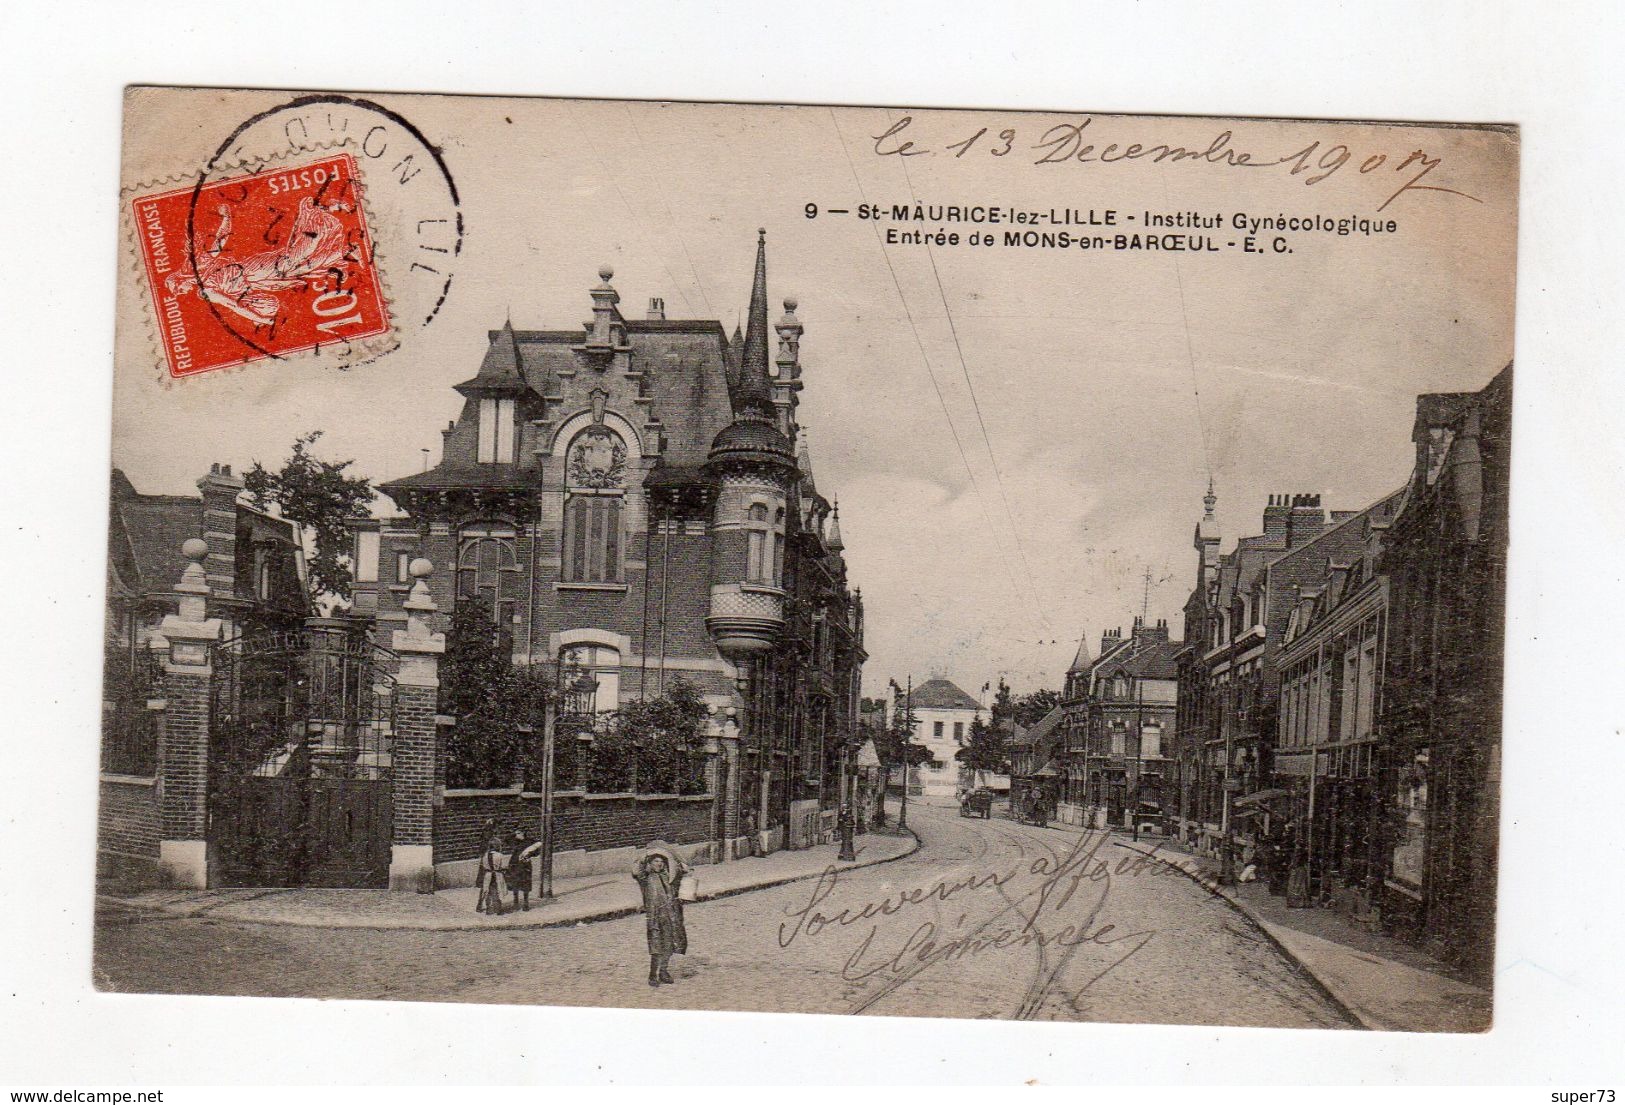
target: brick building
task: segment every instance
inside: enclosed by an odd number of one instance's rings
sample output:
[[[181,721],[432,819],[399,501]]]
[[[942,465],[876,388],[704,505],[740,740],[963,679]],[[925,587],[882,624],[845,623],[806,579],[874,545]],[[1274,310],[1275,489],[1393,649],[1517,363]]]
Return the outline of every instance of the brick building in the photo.
[[[1069,670],[1061,707],[1065,721],[1064,783],[1055,815],[1066,823],[1099,827],[1130,825],[1131,810],[1160,822],[1166,810],[1165,790],[1170,772],[1178,673],[1175,657],[1182,645],[1171,640],[1165,619],[1150,625],[1137,615],[1127,638],[1119,627],[1102,634],[1098,658],[1091,659],[1083,642]]]
[[[1376,772],[1380,814],[1373,831],[1383,924],[1488,979],[1493,967],[1498,844],[1512,372],[1510,364],[1479,392],[1419,395],[1413,431],[1416,464],[1382,549],[1378,569],[1388,577],[1388,626],[1378,724],[1382,741]]]
[[[1193,541],[1198,557],[1196,582],[1185,606],[1185,648],[1177,653],[1178,703],[1175,724],[1180,833],[1200,847],[1214,849],[1222,838],[1250,841],[1265,824],[1261,818],[1240,816],[1231,804],[1275,785],[1275,754],[1279,682],[1279,653],[1287,622],[1300,589],[1324,578],[1328,559],[1344,562],[1355,554],[1364,538],[1358,527],[1338,527],[1357,512],[1334,510],[1329,520],[1317,493],[1272,494],[1263,512],[1262,533],[1241,537],[1232,551],[1221,554],[1215,496],[1210,485]],[[1337,536],[1306,549],[1329,531]]]
[[[1306,568],[1309,577],[1295,586],[1279,653],[1280,691],[1273,765],[1275,784],[1292,794],[1282,813],[1293,820],[1292,862],[1304,870],[1308,896],[1336,902],[1352,915],[1369,916],[1374,882],[1375,769],[1378,747],[1377,707],[1380,702],[1388,612],[1386,579],[1376,570],[1383,540],[1403,497],[1395,492],[1332,526],[1325,534],[1287,555]]]
[[[1011,773],[1010,797],[1013,810],[1031,810],[1034,799],[1042,797],[1046,808],[1054,808],[1063,783],[1064,759],[1064,710],[1058,704],[1031,726],[1014,725],[1010,741]]]
[[[190,561],[182,548],[198,541],[204,609],[227,639],[251,632],[275,632],[299,627],[310,612],[298,533],[293,524],[238,502],[244,481],[217,463],[198,482],[198,496],[141,494],[119,468],[111,472],[103,683],[103,715],[98,852],[101,863],[135,869],[156,867],[162,837],[159,806],[160,732],[170,705],[165,696],[163,667],[168,645],[162,630],[165,619],[176,616],[185,595],[180,586]]]
[[[700,860],[827,840],[856,743],[863,632],[862,597],[848,586],[837,507],[815,487],[806,437],[798,422],[802,328],[791,299],[776,325],[777,355],[770,355],[764,234],[758,244],[746,332],[728,335],[717,321],[669,319],[657,298],[642,319],[623,316],[608,267],[590,293],[591,317],[577,329],[490,331],[478,371],[454,387],[463,398],[462,413],[444,429],[438,465],[380,486],[402,513],[356,526],[354,612],[373,619],[381,642],[407,621],[413,561],[425,557],[435,568],[426,581],[442,629],[462,602],[480,598],[513,662],[551,672],[573,705],[556,744],[558,873],[622,868],[626,851],[661,837]],[[625,703],[660,696],[679,679],[698,689],[712,711],[704,766],[693,788],[650,794],[633,767],[611,791],[594,784],[595,718]],[[434,803],[433,858],[442,883],[469,878],[487,819],[536,831],[541,813],[537,782],[516,777],[512,787],[469,786],[445,775],[443,747]],[[441,718],[441,742],[457,740],[455,719]]]

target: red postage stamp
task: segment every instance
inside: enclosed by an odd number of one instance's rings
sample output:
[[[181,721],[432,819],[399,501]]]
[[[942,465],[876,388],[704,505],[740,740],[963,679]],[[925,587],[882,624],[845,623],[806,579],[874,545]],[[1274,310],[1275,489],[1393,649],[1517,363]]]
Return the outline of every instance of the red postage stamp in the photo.
[[[391,323],[370,240],[355,160],[345,152],[290,166],[280,166],[134,199],[135,227],[156,316],[156,327],[170,375],[176,378],[329,346],[342,347],[389,332]]]

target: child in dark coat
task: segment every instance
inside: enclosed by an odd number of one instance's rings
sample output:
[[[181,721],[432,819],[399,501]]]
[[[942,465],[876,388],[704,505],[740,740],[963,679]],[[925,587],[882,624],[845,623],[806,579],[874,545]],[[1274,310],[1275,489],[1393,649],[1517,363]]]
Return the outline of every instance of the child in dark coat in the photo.
[[[529,910],[529,897],[533,879],[533,859],[540,846],[529,841],[523,830],[515,829],[510,839],[510,853],[507,867],[504,873],[506,884],[512,895],[515,909]]]
[[[673,984],[674,980],[669,972],[669,962],[672,954],[687,954],[687,938],[678,886],[680,878],[688,871],[674,855],[652,850],[636,863],[632,873],[641,890],[643,911],[646,916],[646,936],[650,958],[649,985]]]

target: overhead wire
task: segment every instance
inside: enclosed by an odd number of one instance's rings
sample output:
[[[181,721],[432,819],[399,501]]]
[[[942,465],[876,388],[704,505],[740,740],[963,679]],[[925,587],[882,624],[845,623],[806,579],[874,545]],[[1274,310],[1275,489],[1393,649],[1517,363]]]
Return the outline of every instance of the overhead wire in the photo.
[[[992,520],[988,512],[986,497],[971,463],[922,339],[917,322],[903,292],[899,278],[888,254],[883,245],[879,252],[885,264],[910,327],[916,345],[944,414],[952,440],[969,477],[985,521],[993,531]],[[867,203],[867,198],[846,142],[833,109],[829,109],[832,124],[842,149],[861,200]],[[1006,576],[1012,592],[1018,596],[1025,597],[1042,619],[1041,607],[1032,592],[1024,596],[1006,564]],[[876,225],[874,229],[878,242],[880,228]]]

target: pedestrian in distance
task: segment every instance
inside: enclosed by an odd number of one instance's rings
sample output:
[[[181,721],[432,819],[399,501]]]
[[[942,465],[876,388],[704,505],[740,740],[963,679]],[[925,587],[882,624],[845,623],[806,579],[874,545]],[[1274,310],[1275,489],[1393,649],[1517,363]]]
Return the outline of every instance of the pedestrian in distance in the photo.
[[[504,873],[508,860],[508,855],[503,849],[503,838],[493,831],[489,836],[479,862],[477,885],[479,892],[476,911],[493,915],[503,914]]]
[[[681,880],[692,875],[669,849],[652,846],[634,865],[632,873],[641,890],[643,911],[646,918],[646,937],[650,961],[648,983],[652,987],[675,982],[668,969],[672,954],[687,954],[687,938],[680,895]]]

